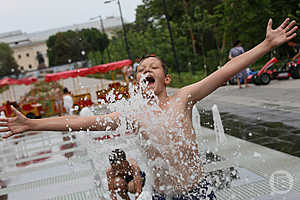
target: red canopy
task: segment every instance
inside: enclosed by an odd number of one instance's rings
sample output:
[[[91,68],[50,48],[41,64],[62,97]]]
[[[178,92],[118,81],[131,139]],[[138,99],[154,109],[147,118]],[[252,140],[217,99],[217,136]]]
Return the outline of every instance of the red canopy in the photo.
[[[17,80],[10,78],[3,78],[5,79],[1,79],[0,82],[0,86],[10,85],[15,84],[13,83]]]
[[[34,77],[28,77],[30,78],[25,78],[17,80],[14,80],[17,82],[15,84],[21,85],[22,84],[28,85],[33,83],[37,81],[38,80]]]
[[[95,73],[99,72],[106,73],[106,72],[115,70],[124,67],[122,66],[127,66],[132,64],[132,61],[128,59],[126,60],[124,60],[110,63],[106,64],[104,64],[92,67],[91,70]]]
[[[37,81],[37,79],[33,77],[31,77],[29,78],[18,79],[9,78],[5,78],[0,80],[0,86],[9,85],[14,85],[18,84],[19,85],[23,84],[28,85]]]
[[[93,70],[92,72],[91,68],[82,68],[77,71],[79,76],[85,76],[89,74],[93,74]]]
[[[88,74],[92,74],[90,72],[90,68],[83,68],[81,69],[72,70],[68,71],[61,72],[49,74],[48,73],[45,77],[45,81],[49,82],[54,81],[56,81],[62,79],[66,79],[70,77],[74,78],[78,76],[84,76]]]
[[[90,68],[84,68],[67,71],[49,74],[48,73],[45,77],[45,81],[49,82],[54,81],[60,80],[61,79],[65,79],[70,77],[74,78],[78,76],[85,76],[89,74],[92,74],[100,72],[104,73],[110,71],[115,70],[124,66],[127,66],[132,64],[132,61],[130,60],[123,60],[121,61],[113,62],[111,63],[94,66]]]

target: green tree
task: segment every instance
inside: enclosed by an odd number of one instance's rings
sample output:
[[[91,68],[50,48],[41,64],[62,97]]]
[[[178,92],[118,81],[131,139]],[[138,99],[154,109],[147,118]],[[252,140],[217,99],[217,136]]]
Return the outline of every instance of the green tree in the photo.
[[[101,32],[94,28],[90,29],[84,29],[80,31],[73,31],[61,32],[49,37],[47,41],[49,61],[50,65],[60,65],[65,64],[71,61],[72,62],[84,60],[86,59],[88,55],[92,55],[96,56],[98,51],[101,55],[102,59],[104,50],[108,47],[109,41],[106,34],[101,33]],[[83,54],[82,52],[86,52]]]
[[[8,44],[4,43],[0,43],[0,75],[1,77],[14,74],[17,75],[20,73],[18,66],[13,56],[13,51]]]
[[[49,65],[51,66],[55,66],[56,64],[56,59],[55,61],[56,56],[55,52],[56,53],[54,46],[55,48],[55,44],[57,37],[57,35],[53,35],[51,36],[50,36],[46,42],[48,49],[47,48],[47,53],[49,61]]]
[[[86,51],[92,55],[95,60],[95,64],[99,64],[99,62],[101,59],[101,63],[107,62],[108,58],[104,59],[104,52],[106,48],[107,48],[109,44],[109,40],[106,34],[103,33],[98,30],[98,29],[93,28],[91,29],[84,29],[79,32],[80,35],[82,40],[82,45],[83,43],[85,47],[85,51]],[[98,56],[100,59],[99,58],[97,59]]]
[[[192,0],[182,0],[176,1],[170,0],[166,0],[167,8],[169,16],[180,66],[180,71],[184,72],[191,71],[200,71],[208,74],[214,71],[228,60],[228,53],[233,44],[237,40],[242,40],[245,50],[248,50],[265,38],[266,25],[271,16],[274,22],[274,27],[277,26],[288,16],[299,21],[300,9],[300,4],[297,0],[293,0],[287,4],[285,0]],[[130,47],[133,57],[154,53],[163,59],[171,71],[175,72],[173,55],[166,21],[162,4],[162,0],[143,0],[143,4],[137,7],[136,12],[136,19],[134,23],[126,25],[128,33],[127,35]],[[115,34],[109,45],[109,49],[113,60],[118,60],[127,58],[122,31]],[[274,55],[280,60],[290,57],[294,54],[293,49],[287,45],[283,45],[275,50],[270,54],[258,61],[262,63]],[[299,43],[299,36],[294,41]]]

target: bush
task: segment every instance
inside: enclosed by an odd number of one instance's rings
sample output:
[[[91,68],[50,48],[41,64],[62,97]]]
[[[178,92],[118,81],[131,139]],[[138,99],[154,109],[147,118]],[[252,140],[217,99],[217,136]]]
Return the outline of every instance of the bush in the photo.
[[[181,72],[180,75],[177,73],[172,72],[170,73],[171,77],[171,81],[172,80],[169,86],[169,87],[180,88],[191,84],[199,81],[206,77],[204,71],[195,71],[194,73],[188,72]]]

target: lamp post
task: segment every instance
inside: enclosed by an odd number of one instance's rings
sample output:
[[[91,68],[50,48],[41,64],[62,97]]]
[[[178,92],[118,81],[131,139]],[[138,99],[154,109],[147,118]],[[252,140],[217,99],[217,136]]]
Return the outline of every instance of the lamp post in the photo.
[[[122,12],[120,2],[121,1],[117,0],[117,2],[119,7],[120,16],[123,30],[124,35],[124,39],[127,53],[128,55],[128,57],[131,61],[131,54],[128,42],[127,37],[126,29],[124,24]],[[114,1],[116,1],[116,0],[107,0],[104,2],[105,4],[110,3]]]
[[[98,18],[100,22],[101,28],[103,33],[105,33],[105,32],[102,16],[101,15],[97,16],[89,19],[92,20],[97,19]],[[110,53],[108,48],[106,48],[108,59],[110,63],[111,61]]]

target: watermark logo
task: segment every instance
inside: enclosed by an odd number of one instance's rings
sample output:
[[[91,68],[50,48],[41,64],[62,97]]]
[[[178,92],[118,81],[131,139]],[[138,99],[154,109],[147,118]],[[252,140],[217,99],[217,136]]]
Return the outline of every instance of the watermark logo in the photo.
[[[274,172],[273,172],[269,180],[269,184],[271,188],[271,191],[275,194],[285,194],[289,192],[292,188],[293,187],[294,179],[292,175],[288,172],[284,170],[279,170]]]

